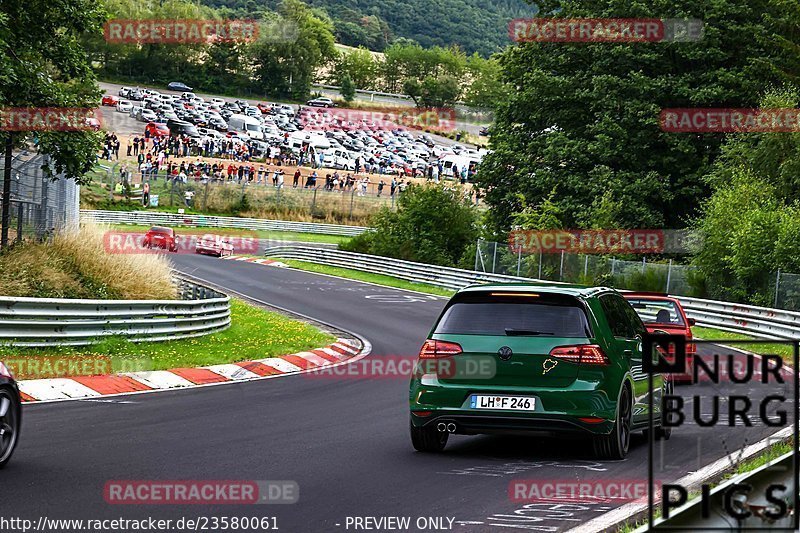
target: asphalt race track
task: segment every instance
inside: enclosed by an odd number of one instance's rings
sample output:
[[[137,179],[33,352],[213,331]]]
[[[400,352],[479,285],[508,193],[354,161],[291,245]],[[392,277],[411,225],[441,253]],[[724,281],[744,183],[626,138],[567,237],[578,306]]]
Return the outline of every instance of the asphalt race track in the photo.
[[[647,445],[637,434],[627,461],[601,463],[592,458],[589,443],[513,437],[453,437],[443,455],[425,455],[414,452],[408,437],[407,378],[339,379],[291,376],[277,379],[180,391],[26,406],[21,439],[13,461],[1,474],[0,515],[27,518],[171,518],[209,516],[276,516],[279,530],[291,533],[345,531],[347,516],[410,516],[413,524],[418,517],[451,517],[454,531],[563,531],[579,525],[620,504],[588,501],[579,505],[513,503],[509,500],[508,485],[514,479],[647,480]],[[443,305],[443,299],[292,270],[190,255],[173,257],[178,269],[221,286],[361,334],[373,344],[372,358],[416,354]],[[108,505],[103,499],[103,486],[108,480],[198,480],[202,479],[295,480],[300,486],[300,500],[297,504],[201,507]],[[742,431],[719,427],[713,440],[693,426],[680,427],[666,444],[661,479],[678,478],[735,450],[746,439],[751,443],[776,429],[759,426]],[[762,391],[750,390],[754,399]]]

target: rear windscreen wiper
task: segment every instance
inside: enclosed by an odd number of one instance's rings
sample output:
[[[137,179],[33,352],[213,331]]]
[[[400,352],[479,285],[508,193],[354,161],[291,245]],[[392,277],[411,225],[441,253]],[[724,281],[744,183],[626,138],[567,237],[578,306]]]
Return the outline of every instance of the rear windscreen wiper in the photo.
[[[554,334],[551,332],[546,332],[533,330],[505,328],[505,334],[508,336],[527,336],[550,335]]]

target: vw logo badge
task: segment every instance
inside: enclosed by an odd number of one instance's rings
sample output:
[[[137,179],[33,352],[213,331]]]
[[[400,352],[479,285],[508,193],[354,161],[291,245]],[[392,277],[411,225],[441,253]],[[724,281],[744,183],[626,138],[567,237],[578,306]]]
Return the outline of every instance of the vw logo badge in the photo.
[[[506,361],[507,361],[512,357],[513,353],[512,349],[508,346],[504,346],[499,349],[497,353],[501,360]]]

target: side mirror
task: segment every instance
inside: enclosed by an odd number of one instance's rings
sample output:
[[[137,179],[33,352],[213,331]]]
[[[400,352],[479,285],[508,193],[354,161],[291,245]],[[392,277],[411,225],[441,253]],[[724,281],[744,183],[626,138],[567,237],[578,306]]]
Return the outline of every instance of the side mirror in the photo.
[[[688,323],[690,327],[696,325],[696,319],[692,318],[688,318]]]

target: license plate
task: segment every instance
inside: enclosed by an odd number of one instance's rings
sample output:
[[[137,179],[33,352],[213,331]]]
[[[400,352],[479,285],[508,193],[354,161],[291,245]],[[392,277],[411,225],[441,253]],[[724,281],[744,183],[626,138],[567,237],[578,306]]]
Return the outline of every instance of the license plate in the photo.
[[[515,396],[476,395],[470,396],[470,408],[475,409],[513,410],[530,411],[535,411],[535,397]]]

